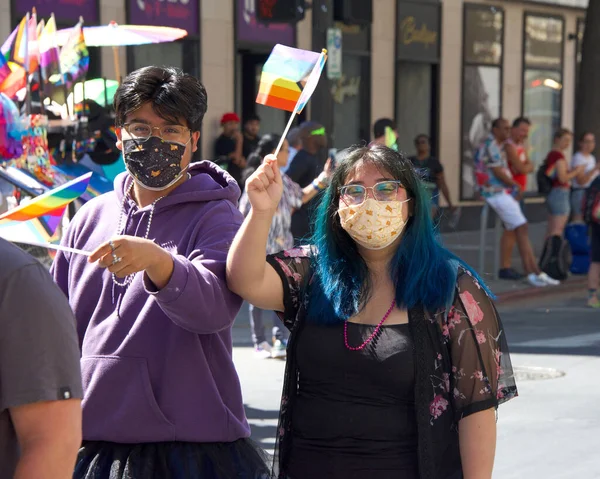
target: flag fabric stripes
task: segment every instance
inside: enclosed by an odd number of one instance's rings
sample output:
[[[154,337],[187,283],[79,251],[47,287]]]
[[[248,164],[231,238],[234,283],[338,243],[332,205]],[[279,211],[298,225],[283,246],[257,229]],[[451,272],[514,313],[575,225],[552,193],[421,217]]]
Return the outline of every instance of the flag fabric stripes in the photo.
[[[319,57],[317,62],[313,69],[303,90],[297,105],[296,110],[297,114],[301,113],[304,108],[317,87],[320,77],[324,68],[327,57],[326,50],[323,50]]]
[[[87,73],[89,65],[89,55],[85,41],[81,21],[73,29],[69,38],[60,51],[60,65],[61,77],[58,81],[53,83],[60,84],[65,84],[69,87],[80,79],[85,77]]]
[[[293,112],[315,68],[319,63],[321,56],[315,52],[298,49],[277,44],[263,67],[258,95],[256,101],[257,103],[288,111]]]
[[[33,74],[36,73],[39,66],[39,52],[38,37],[37,33],[38,29],[37,18],[35,11],[29,20],[28,25],[28,58],[27,65],[25,66],[29,74]]]
[[[40,58],[40,63],[43,81],[48,82],[53,75],[60,75],[60,51],[57,44],[56,35],[57,30],[54,16],[52,16],[45,25],[38,39]]]
[[[27,59],[27,45],[29,14],[27,14],[21,21],[18,27],[14,42],[11,47],[9,60],[21,66],[24,66]]]
[[[0,54],[0,85],[2,84],[7,77],[11,74],[11,70],[9,64],[8,66],[8,62],[3,54]]]
[[[26,221],[48,215],[55,216],[62,216],[65,207],[84,193],[89,183],[92,174],[91,172],[78,178],[35,198],[29,202],[0,215],[0,220]]]

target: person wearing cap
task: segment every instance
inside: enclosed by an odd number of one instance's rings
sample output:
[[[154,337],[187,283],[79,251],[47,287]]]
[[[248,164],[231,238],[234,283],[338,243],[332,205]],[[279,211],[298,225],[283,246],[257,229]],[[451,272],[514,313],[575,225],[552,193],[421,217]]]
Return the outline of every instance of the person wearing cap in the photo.
[[[216,139],[214,151],[215,157],[215,163],[227,171],[236,181],[242,189],[242,172],[246,165],[246,159],[244,158],[242,150],[243,146],[243,137],[239,129],[240,123],[239,117],[235,112],[224,113],[221,119],[222,134]]]

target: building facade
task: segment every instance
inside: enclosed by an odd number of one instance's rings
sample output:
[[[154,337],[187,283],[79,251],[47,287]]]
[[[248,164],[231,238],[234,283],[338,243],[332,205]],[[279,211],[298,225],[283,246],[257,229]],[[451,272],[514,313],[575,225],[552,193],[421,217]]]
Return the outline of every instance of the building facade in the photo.
[[[263,132],[283,130],[288,114],[254,104],[262,66],[275,42],[317,51],[328,46],[328,33],[337,32],[342,44],[329,76],[325,74],[302,118],[318,120],[326,126],[333,147],[339,148],[370,139],[373,120],[384,116],[397,119],[401,149],[413,154],[413,137],[421,132],[431,136],[434,150],[446,168],[446,178],[455,202],[473,205],[472,150],[488,132],[492,119],[501,115],[511,120],[523,114],[532,120],[531,157],[538,165],[551,147],[552,132],[560,126],[573,129],[578,61],[587,0],[371,0],[373,15],[371,24],[349,25],[337,22],[332,0],[314,0],[302,21],[295,25],[264,25],[256,21],[255,0],[55,0],[52,4],[60,27],[70,26],[83,14],[87,26],[111,22],[185,27],[189,34],[184,40],[169,44],[121,48],[120,65],[122,73],[149,64],[175,65],[201,78],[209,93],[209,107],[202,134],[202,156],[210,157],[222,113],[234,110],[243,117],[256,112],[263,118]],[[35,5],[41,17],[50,14],[46,0],[0,0],[0,38],[6,38],[24,13]],[[91,49],[91,74],[114,78],[115,70],[112,48]],[[536,186],[532,177],[529,187],[533,195]]]

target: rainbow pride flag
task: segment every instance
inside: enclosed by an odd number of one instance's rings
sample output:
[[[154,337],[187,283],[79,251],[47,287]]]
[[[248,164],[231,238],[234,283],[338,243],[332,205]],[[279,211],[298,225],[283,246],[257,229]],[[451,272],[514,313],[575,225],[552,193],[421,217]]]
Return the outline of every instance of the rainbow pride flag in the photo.
[[[60,51],[57,44],[56,35],[57,30],[54,16],[52,15],[51,17],[45,25],[38,39],[38,43],[42,78],[47,83],[53,75],[60,75],[60,59],[59,61]]]
[[[11,210],[0,216],[0,220],[26,221],[45,216],[61,216],[66,206],[84,193],[92,175],[91,172],[78,178],[35,198],[29,202]]]
[[[35,243],[50,243],[57,242],[59,238],[56,237],[56,230],[62,217],[62,213],[61,216],[45,217],[35,218],[29,221],[0,220],[0,237],[8,241],[12,242],[28,244]]]
[[[16,41],[21,27],[20,23],[13,31],[4,43],[0,49],[1,56],[4,58],[0,60],[0,68],[2,72],[0,76],[0,91],[10,98],[14,98],[17,92],[26,86],[26,73],[23,67],[11,60]]]
[[[54,83],[59,85],[66,84],[69,88],[80,79],[86,76],[89,66],[89,55],[85,41],[83,29],[80,21],[73,29],[67,41],[63,46],[60,52],[60,70],[62,74]]]
[[[256,101],[260,104],[287,111],[300,113],[316,87],[326,59],[326,55],[277,44],[263,67],[258,95]]]
[[[27,58],[29,14],[27,14],[21,21],[16,30],[17,30],[16,35],[10,49],[10,61],[11,61],[21,66],[25,65]]]

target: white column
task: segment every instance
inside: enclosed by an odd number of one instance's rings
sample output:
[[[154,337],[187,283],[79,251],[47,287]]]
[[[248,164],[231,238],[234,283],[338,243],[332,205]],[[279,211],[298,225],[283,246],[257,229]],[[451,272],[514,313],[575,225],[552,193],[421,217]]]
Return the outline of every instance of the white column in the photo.
[[[125,0],[99,0],[100,20],[100,25],[106,25],[113,21],[122,24],[126,24],[126,19]],[[113,47],[89,47],[92,48],[101,48],[102,76],[109,79],[114,79],[118,80],[116,77]],[[127,74],[126,47],[118,47],[120,76],[124,78]]]
[[[461,151],[460,139],[461,131],[462,49],[463,15],[463,0],[444,0],[442,4],[441,48],[440,83],[439,152],[444,165],[445,177],[454,203],[458,201],[460,191]]]
[[[204,119],[202,143],[203,158],[208,159],[212,157],[214,139],[219,135],[219,122],[223,113],[234,110],[235,97],[234,92],[234,2],[221,0],[203,0],[201,7],[201,69],[202,81],[207,90],[208,96],[208,111]]]
[[[380,117],[395,118],[395,49],[396,27],[396,0],[378,0],[373,2],[372,46],[371,67],[371,125]]]
[[[0,0],[0,40],[2,44],[12,31],[11,18],[10,0]]]

